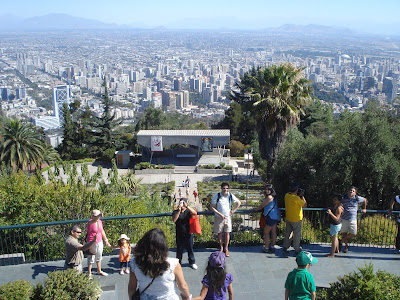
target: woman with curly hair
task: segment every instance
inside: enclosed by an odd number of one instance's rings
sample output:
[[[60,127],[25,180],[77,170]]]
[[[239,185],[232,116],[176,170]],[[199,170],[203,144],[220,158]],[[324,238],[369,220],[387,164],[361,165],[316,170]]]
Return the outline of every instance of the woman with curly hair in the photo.
[[[182,270],[178,259],[168,257],[168,248],[165,236],[162,230],[158,228],[154,228],[146,233],[139,241],[133,251],[133,257],[130,262],[130,277],[128,287],[128,293],[130,300],[138,288],[140,295],[140,299],[145,300],[179,300],[178,292],[176,289],[175,280],[181,293],[182,299],[188,299],[191,297],[188,286],[184,278]]]

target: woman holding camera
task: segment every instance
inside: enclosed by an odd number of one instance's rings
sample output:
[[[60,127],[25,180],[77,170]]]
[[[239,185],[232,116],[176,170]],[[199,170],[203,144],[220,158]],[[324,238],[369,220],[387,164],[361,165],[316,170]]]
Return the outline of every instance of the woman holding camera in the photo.
[[[177,252],[176,256],[181,264],[182,260],[183,252],[186,249],[188,253],[188,257],[189,263],[192,269],[197,269],[197,265],[195,263],[195,259],[193,249],[193,234],[190,233],[190,227],[189,225],[190,219],[193,215],[197,215],[197,212],[193,208],[189,207],[187,202],[187,198],[182,198],[176,210],[173,211],[172,215],[172,219],[176,226],[176,238]]]
[[[265,187],[265,197],[262,203],[255,209],[258,211],[263,210],[262,216],[260,220],[260,226],[263,230],[264,245],[261,250],[267,253],[274,253],[277,235],[276,230],[277,224],[281,219],[281,217],[276,198],[275,199],[276,194],[272,184],[267,184]]]

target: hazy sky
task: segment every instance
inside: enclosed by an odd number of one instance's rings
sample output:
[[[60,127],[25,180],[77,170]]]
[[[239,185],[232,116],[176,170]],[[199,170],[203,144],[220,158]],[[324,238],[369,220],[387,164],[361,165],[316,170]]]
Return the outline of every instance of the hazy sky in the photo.
[[[9,14],[21,17],[41,16],[51,13],[62,13],[110,23],[125,24],[133,24],[139,26],[165,26],[169,28],[218,28],[255,29],[269,27],[277,27],[283,24],[310,24],[333,25],[367,31],[384,32],[388,29],[399,30],[400,18],[400,0],[383,0],[379,1],[363,0],[290,0],[283,1],[257,0],[248,1],[244,0],[200,0],[196,1],[190,0],[116,0],[112,1],[98,0],[0,0],[0,14]],[[391,25],[397,24],[394,29]]]

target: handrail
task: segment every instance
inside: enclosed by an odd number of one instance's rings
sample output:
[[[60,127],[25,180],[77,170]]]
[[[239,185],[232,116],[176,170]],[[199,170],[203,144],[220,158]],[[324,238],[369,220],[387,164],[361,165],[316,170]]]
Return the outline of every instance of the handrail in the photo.
[[[34,223],[22,224],[14,225],[0,226],[0,230],[8,229],[31,228],[36,227],[58,225],[62,225],[76,223],[85,223],[89,221],[88,217],[87,219],[79,219],[59,221],[48,222]],[[124,215],[118,216],[102,217],[102,220],[109,220],[130,219],[137,218],[160,217],[165,217],[172,216],[172,211],[167,213],[148,214],[134,215]],[[328,208],[303,208],[304,211],[326,211]],[[260,212],[253,209],[249,210],[237,210],[236,212],[241,214],[246,213],[255,213]],[[388,213],[388,210],[367,210],[366,213]],[[210,211],[201,211],[196,213],[199,215],[214,215],[214,212]],[[392,214],[400,214],[400,211],[393,211]],[[285,208],[279,208],[280,211],[285,211]],[[360,208],[357,212],[361,212]]]

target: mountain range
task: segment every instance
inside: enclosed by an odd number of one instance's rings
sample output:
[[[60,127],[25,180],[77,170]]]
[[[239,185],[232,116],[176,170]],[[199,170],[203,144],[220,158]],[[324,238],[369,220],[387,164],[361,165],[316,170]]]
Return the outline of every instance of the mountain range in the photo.
[[[179,22],[165,26],[150,28],[144,24],[134,23],[127,25],[120,25],[113,23],[107,23],[91,19],[72,16],[65,14],[49,14],[42,16],[38,16],[25,19],[9,15],[0,15],[0,31],[47,31],[70,30],[111,30],[134,29],[149,29],[162,30],[185,29],[184,24],[188,25],[188,28],[195,28],[194,22],[191,24],[187,22]],[[347,28],[311,24],[309,25],[299,25],[287,24],[279,27],[260,29],[256,31],[262,31],[274,33],[297,33],[335,35],[356,35],[359,33]],[[240,28],[232,29],[224,28],[214,29],[218,28],[217,23],[213,24],[209,22],[195,22],[198,24],[209,24],[208,27],[197,29],[212,30],[241,30]]]

